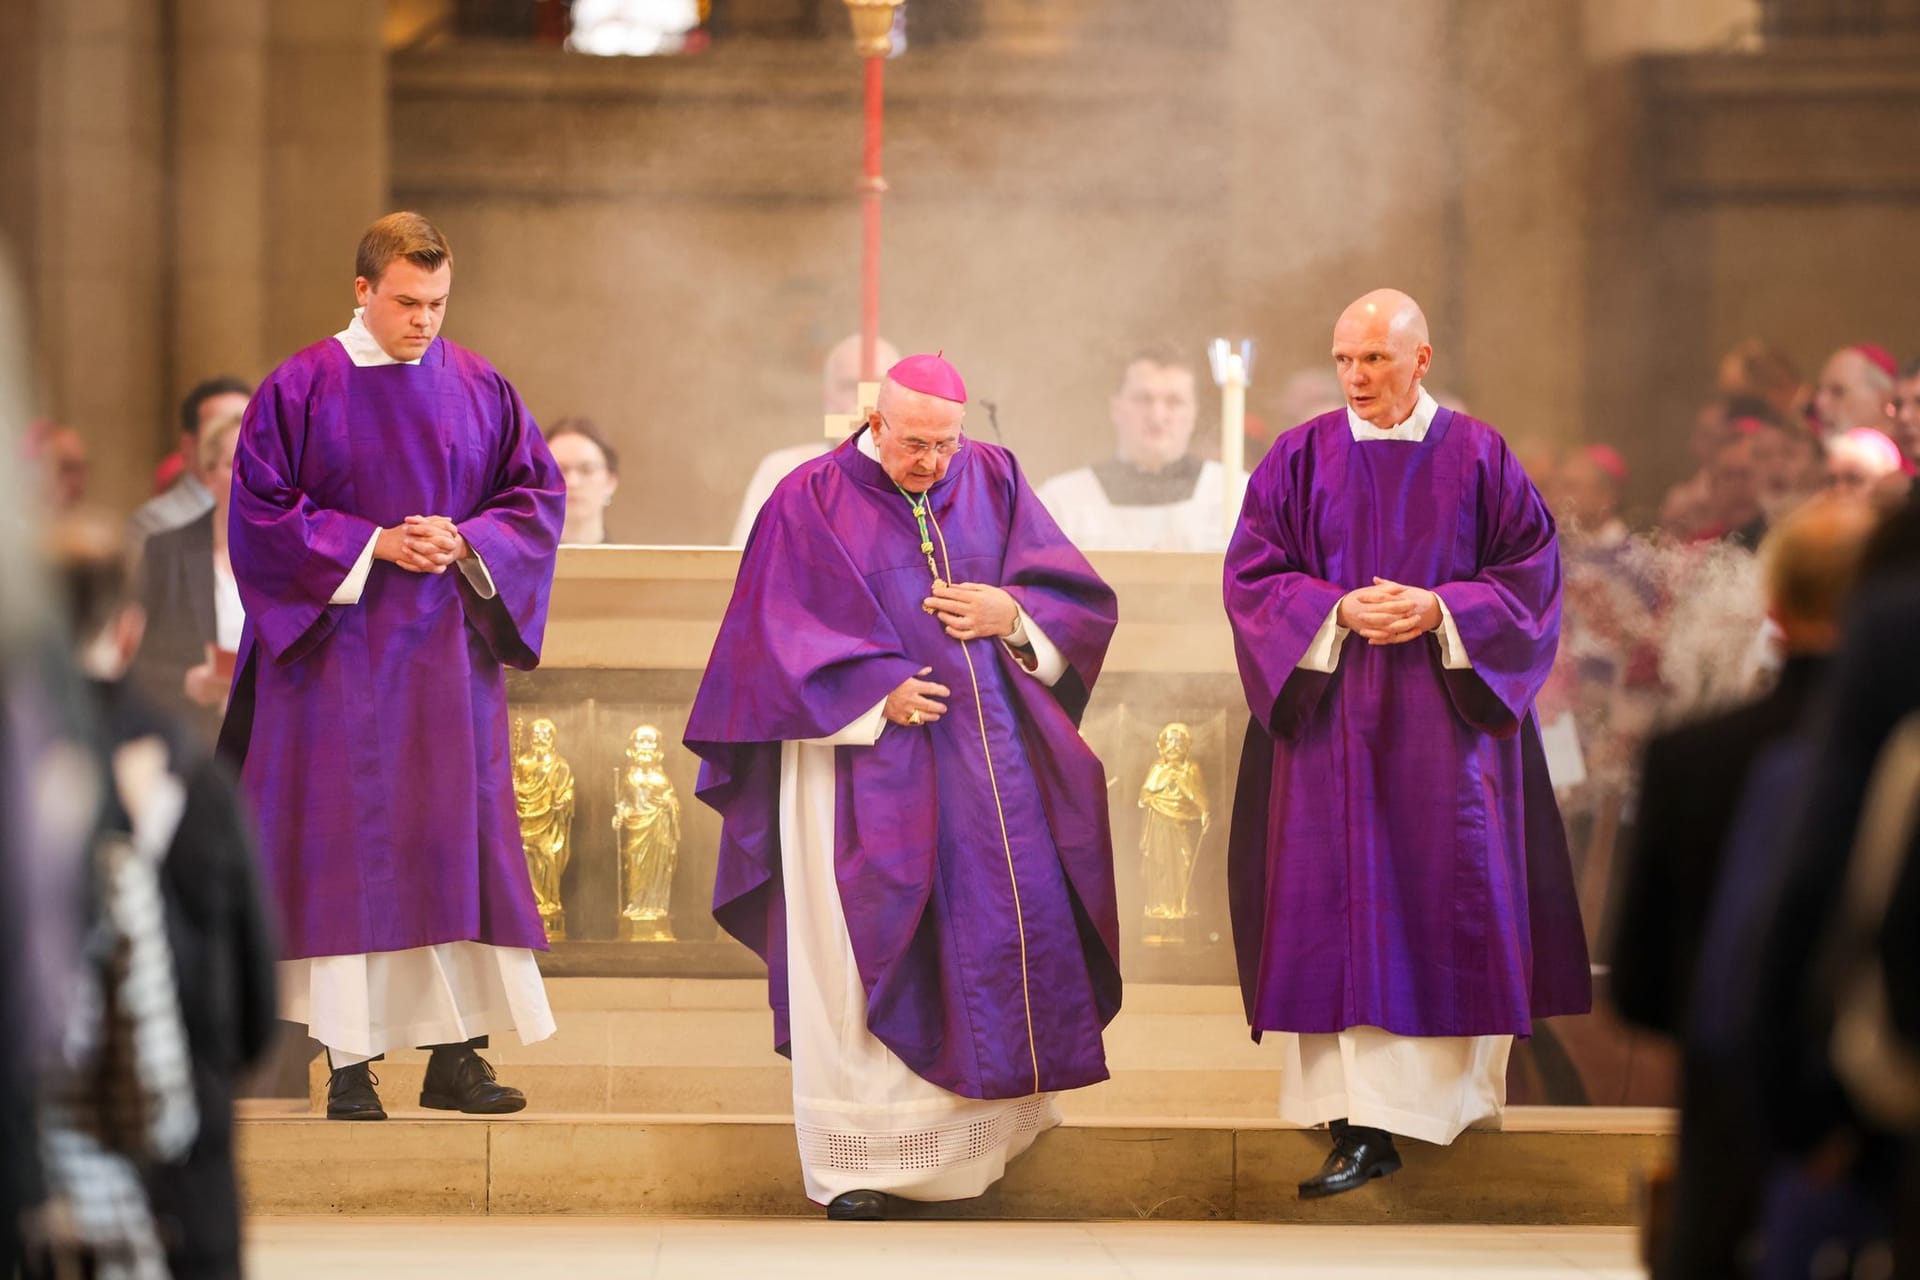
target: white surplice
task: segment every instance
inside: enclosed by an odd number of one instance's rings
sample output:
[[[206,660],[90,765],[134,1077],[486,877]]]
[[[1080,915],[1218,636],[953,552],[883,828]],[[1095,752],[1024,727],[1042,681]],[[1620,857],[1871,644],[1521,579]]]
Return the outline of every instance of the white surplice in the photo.
[[[1497,1121],[1505,1107],[1507,1066],[1512,1036],[1412,1037],[1394,1035],[1375,1027],[1359,1026],[1331,1034],[1279,1033],[1282,1054],[1279,1114],[1286,1122],[1310,1128],[1336,1119],[1444,1145],[1476,1122]],[[1410,418],[1391,429],[1375,428],[1348,409],[1349,428],[1355,441],[1424,441],[1439,406],[1423,388]],[[1337,622],[1337,606],[1329,614],[1298,667],[1332,673],[1350,631]],[[1452,616],[1441,601],[1442,625],[1434,634],[1444,668],[1469,670],[1472,664]]]
[[[920,1201],[964,1200],[985,1192],[1043,1131],[1061,1119],[1050,1093],[1009,1100],[982,1101],[958,1096],[919,1077],[868,1030],[866,995],[853,953],[835,872],[836,749],[870,746],[884,733],[924,733],[927,729],[894,725],[883,717],[884,701],[831,737],[781,744],[780,834],[787,919],[788,988],[795,1125],[807,1195],[822,1204],[847,1191],[872,1190]],[[1024,612],[1011,642],[1032,644],[1037,663],[1030,676],[1050,686],[1065,674],[1066,659]],[[858,447],[874,458],[869,437],[863,432]]]
[[[306,1025],[312,1037],[327,1046],[334,1067],[363,1061],[392,1049],[463,1042],[476,1036],[515,1032],[523,1044],[551,1037],[556,1028],[536,960],[531,949],[458,941],[390,952],[328,956],[281,961],[277,967],[282,1018]],[[358,368],[397,364],[365,327],[357,308],[349,327],[334,336]],[[378,529],[330,602],[357,604],[370,571]],[[477,554],[457,566],[482,599],[494,596],[495,586]]]
[[[1119,504],[1112,502],[1093,468],[1087,467],[1049,478],[1035,492],[1067,537],[1081,550],[1127,550],[1185,552],[1224,551],[1226,543],[1224,472],[1220,462],[1203,461],[1192,492],[1175,503]],[[1244,497],[1247,477],[1241,476],[1237,484],[1232,506],[1237,512]]]

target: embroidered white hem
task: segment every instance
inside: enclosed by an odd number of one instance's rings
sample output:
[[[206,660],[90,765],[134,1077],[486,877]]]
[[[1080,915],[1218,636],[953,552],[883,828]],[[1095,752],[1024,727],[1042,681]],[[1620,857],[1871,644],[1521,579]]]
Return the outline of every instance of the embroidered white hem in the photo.
[[[395,1049],[464,1042],[476,1036],[515,1032],[523,1044],[551,1037],[556,1028],[533,951],[464,941],[390,952],[305,958],[278,963],[281,1017],[307,1026],[311,1035],[329,1048],[335,1066],[349,1065]]]
[[[1061,1121],[1050,1093],[1009,1100],[976,1100],[953,1094],[920,1077],[866,1029],[866,993],[853,956],[834,868],[836,747],[791,741],[781,744],[780,830],[787,917],[788,980],[795,1126],[806,1192],[818,1204],[852,1190],[875,1190],[922,1202],[972,1198],[985,1192],[1040,1133]]]

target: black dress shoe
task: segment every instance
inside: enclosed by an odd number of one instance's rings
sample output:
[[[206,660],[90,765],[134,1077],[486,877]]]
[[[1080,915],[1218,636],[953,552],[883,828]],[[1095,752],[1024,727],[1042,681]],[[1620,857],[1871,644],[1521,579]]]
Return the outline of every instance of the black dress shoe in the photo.
[[[1391,1135],[1383,1130],[1342,1124],[1334,1129],[1335,1145],[1317,1175],[1298,1185],[1300,1199],[1323,1198],[1356,1189],[1377,1178],[1388,1176],[1401,1170],[1401,1161]]]
[[[470,1046],[434,1047],[423,1080],[420,1104],[422,1108],[455,1111],[471,1114],[507,1114],[521,1111],[526,1105],[526,1098],[520,1090],[497,1083],[494,1068]]]
[[[329,1120],[359,1120],[376,1121],[385,1120],[387,1116],[374,1087],[379,1079],[372,1073],[369,1062],[363,1062],[330,1070],[326,1114]]]
[[[876,1221],[886,1219],[889,1198],[883,1193],[869,1190],[855,1190],[836,1196],[827,1207],[828,1220],[849,1221]]]

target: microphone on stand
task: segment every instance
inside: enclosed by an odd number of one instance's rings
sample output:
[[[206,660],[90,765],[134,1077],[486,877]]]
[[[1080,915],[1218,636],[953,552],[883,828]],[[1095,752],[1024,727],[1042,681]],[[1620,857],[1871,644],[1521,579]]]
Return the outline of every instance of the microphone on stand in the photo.
[[[1004,439],[998,422],[996,402],[983,399],[978,402],[987,412],[989,424],[997,443],[1004,446]]]

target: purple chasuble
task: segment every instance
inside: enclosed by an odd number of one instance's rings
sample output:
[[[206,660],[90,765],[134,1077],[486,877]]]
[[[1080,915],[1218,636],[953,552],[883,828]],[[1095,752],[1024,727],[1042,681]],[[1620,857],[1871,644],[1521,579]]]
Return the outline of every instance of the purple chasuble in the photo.
[[[1568,852],[1531,706],[1553,663],[1559,627],[1560,570],[1554,521],[1506,444],[1490,426],[1442,407],[1423,441],[1354,441],[1344,407],[1283,435],[1255,471],[1225,562],[1225,600],[1252,717],[1240,767],[1229,852],[1230,903],[1244,999],[1252,1029],[1331,1034],[1361,1024],[1408,1036],[1529,1035],[1533,1018],[1587,1011],[1592,998],[1588,960]],[[1336,602],[1376,576],[1437,591],[1457,624],[1473,669],[1443,670],[1434,638],[1378,647],[1350,634],[1332,675],[1296,668]]]
[[[724,817],[713,912],[724,927],[767,961],[778,1048],[787,1052],[787,964],[779,821],[781,743],[836,735],[923,667],[952,691],[947,716],[924,729],[887,724],[874,746],[838,746],[835,869],[872,1033],[925,1080],[967,1098],[1010,1098],[1092,1084],[1108,1077],[1100,1031],[1119,1009],[1118,928],[1103,768],[1075,730],[1116,622],[1115,597],[1046,513],[1006,450],[971,441],[929,493],[930,524],[943,579],[1004,586],[1067,658],[1071,668],[1051,690],[1022,671],[1000,640],[954,641],[922,606],[932,580],[909,503],[855,438],[786,477],[762,511],[746,547],[731,602],[691,714],[685,741],[703,760],[697,794]]]
[[[504,665],[528,670],[537,664],[564,505],[563,479],[521,398],[487,361],[440,338],[417,364],[357,368],[339,342],[329,338],[291,357],[269,376],[247,408],[236,452],[229,553],[247,615],[222,750],[243,761],[241,785],[259,821],[265,882],[288,958],[392,951],[458,941],[544,949],[546,944],[523,855],[512,791]],[[485,564],[498,594],[483,601],[456,565],[442,574],[417,574],[376,558],[358,604],[329,604],[376,529],[429,513],[450,517]]]

